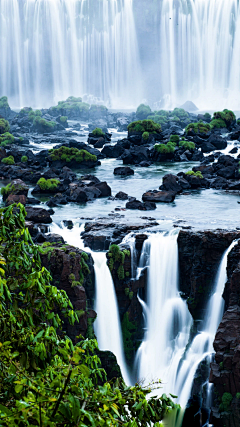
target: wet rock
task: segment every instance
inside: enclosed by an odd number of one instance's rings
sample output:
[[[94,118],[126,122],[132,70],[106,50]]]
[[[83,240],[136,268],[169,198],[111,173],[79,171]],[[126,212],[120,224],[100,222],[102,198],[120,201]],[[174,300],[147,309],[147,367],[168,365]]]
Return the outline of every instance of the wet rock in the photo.
[[[27,199],[25,195],[17,195],[11,194],[7,197],[6,202],[6,206],[8,206],[15,203],[20,203],[24,205],[26,205],[27,201]]]
[[[201,149],[202,153],[208,153],[213,151],[217,149],[216,148],[214,145],[207,141],[206,141],[201,145]]]
[[[146,201],[146,203],[142,203],[142,202],[137,200],[133,200],[126,203],[126,209],[139,210],[152,210],[156,209],[156,205],[155,203],[150,201]]]
[[[142,199],[145,202],[150,201],[148,202],[153,202],[157,203],[161,202],[166,203],[170,203],[174,201],[176,194],[176,192],[170,191],[150,191],[143,194]]]
[[[129,167],[118,167],[114,169],[114,175],[125,176],[126,176],[134,175],[134,170]]]
[[[111,189],[109,185],[108,186],[107,182],[101,182],[96,184],[95,183],[95,187],[99,190],[100,190],[101,193],[99,197],[107,197],[111,196]]]
[[[178,181],[179,181],[178,177],[174,175],[170,174],[168,174],[163,177],[163,181],[161,186],[160,189],[164,191],[171,191],[176,193],[180,193],[182,190],[182,188]]]
[[[219,135],[213,134],[212,134],[207,141],[208,145],[209,143],[212,144],[215,148],[217,150],[222,150],[226,148],[227,146],[227,140],[226,140]]]
[[[27,207],[26,209],[27,213],[26,220],[35,223],[49,224],[52,223],[52,219],[49,212],[45,209],[41,208]]]
[[[121,191],[119,192],[115,195],[115,199],[123,200],[127,200],[128,199],[128,195],[125,193]]]
[[[16,179],[12,181],[11,181],[9,189],[4,193],[3,194],[3,201],[5,201],[9,195],[23,195],[26,197],[27,197],[29,188],[25,183],[25,182],[20,179]]]
[[[117,158],[121,156],[124,153],[125,149],[124,150],[123,146],[117,144],[115,145],[105,145],[103,149],[102,150],[102,154],[106,156],[108,158]]]

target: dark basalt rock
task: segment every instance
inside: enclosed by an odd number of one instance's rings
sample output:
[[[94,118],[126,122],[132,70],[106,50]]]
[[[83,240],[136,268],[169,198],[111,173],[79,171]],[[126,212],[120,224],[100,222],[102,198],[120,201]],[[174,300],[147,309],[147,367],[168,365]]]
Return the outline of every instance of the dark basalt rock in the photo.
[[[68,202],[66,197],[65,197],[60,193],[58,193],[53,196],[55,197],[50,198],[50,200],[45,204],[49,207],[55,207],[59,205],[66,205]]]
[[[214,149],[220,150],[225,149],[227,146],[227,140],[221,137],[220,135],[212,134],[207,141],[208,145],[209,143],[211,144],[216,148]]]
[[[155,203],[150,201],[146,201],[146,203],[142,203],[142,202],[137,200],[133,200],[126,203],[126,209],[139,210],[152,210],[156,209],[156,205]]]
[[[100,182],[95,184],[95,188],[97,188],[101,193],[99,197],[107,197],[111,196],[111,189],[109,185],[108,186],[107,182]]]
[[[29,188],[25,183],[25,182],[20,179],[16,179],[12,181],[11,181],[10,185],[11,187],[11,191],[7,193],[3,194],[3,201],[5,201],[8,197],[10,195],[18,195],[18,196],[22,195],[26,198],[28,194]]]
[[[176,194],[176,192],[170,191],[150,191],[143,194],[142,199],[145,202],[153,202],[160,203],[158,202],[166,203],[170,203],[174,201]]]
[[[123,146],[117,143],[116,145],[112,145],[108,144],[104,146],[102,150],[102,154],[108,158],[117,158],[121,156],[124,152],[125,150]]]
[[[24,195],[17,195],[11,194],[7,197],[6,202],[6,206],[8,206],[15,203],[20,203],[24,205],[26,205],[27,201],[27,197]]]
[[[134,175],[134,170],[129,167],[118,167],[114,169],[114,175],[127,176]]]
[[[125,193],[121,191],[120,191],[115,195],[115,199],[123,200],[127,200],[128,199],[128,195]]]
[[[36,223],[48,224],[52,223],[52,219],[49,212],[46,209],[40,208],[27,207],[26,209],[27,213],[26,220],[29,221]]]
[[[163,177],[163,181],[161,186],[160,187],[161,190],[166,191],[172,191],[176,193],[180,193],[182,190],[182,188],[180,184],[179,185],[179,180],[177,176],[170,174],[168,174]]]

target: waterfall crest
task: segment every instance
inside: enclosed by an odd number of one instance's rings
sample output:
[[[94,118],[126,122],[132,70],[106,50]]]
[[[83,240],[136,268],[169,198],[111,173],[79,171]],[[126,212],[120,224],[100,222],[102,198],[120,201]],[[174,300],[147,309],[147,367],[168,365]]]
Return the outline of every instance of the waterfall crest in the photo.
[[[123,349],[122,334],[117,301],[114,285],[110,271],[107,265],[106,254],[103,252],[93,252],[88,247],[87,251],[90,252],[94,260],[94,265],[96,285],[95,308],[98,317],[94,323],[94,328],[97,338],[100,350],[108,350],[114,353],[116,357],[122,373],[125,382],[130,385],[131,381],[128,372]],[[50,228],[52,232],[56,233],[62,236],[67,243],[84,250],[84,244],[80,234],[84,229],[84,224],[79,228],[75,226],[72,230],[66,228],[62,228],[55,224],[52,224]]]
[[[113,108],[117,106],[126,108],[139,104],[141,99],[141,83],[137,41],[132,6],[132,0],[103,0],[99,1],[83,0],[0,0],[0,40],[1,50],[0,73],[0,96],[8,95],[12,107],[49,107],[58,101],[66,99],[70,95],[79,96],[92,95],[92,104],[96,99],[100,99]]]

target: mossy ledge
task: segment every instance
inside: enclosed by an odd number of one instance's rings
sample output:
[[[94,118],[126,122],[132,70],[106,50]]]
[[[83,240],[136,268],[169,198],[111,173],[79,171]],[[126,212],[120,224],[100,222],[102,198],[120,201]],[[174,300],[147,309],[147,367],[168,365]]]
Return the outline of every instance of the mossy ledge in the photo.
[[[78,167],[93,167],[97,165],[98,161],[96,156],[91,154],[85,150],[80,150],[73,147],[71,148],[64,146],[59,147],[61,148],[49,150],[49,162],[54,164],[58,164],[59,166]]]
[[[119,246],[115,244],[112,244],[109,249],[108,254],[107,252],[108,264],[109,268],[111,272],[112,276],[117,276],[119,280],[124,280],[125,278],[129,278],[129,271],[127,271],[125,263],[126,258],[130,259],[131,255],[129,250],[125,249],[121,250]]]

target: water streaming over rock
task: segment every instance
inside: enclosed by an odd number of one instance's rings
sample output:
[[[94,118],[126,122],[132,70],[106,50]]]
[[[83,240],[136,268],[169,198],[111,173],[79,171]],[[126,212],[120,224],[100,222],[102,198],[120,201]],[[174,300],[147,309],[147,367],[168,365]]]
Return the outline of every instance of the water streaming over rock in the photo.
[[[131,383],[126,364],[123,350],[122,335],[118,306],[115,290],[111,274],[106,261],[106,254],[103,252],[94,252],[87,248],[87,252],[90,252],[94,260],[95,280],[96,289],[95,302],[95,310],[97,313],[97,318],[94,323],[94,328],[97,338],[100,350],[108,350],[114,353],[116,357],[124,379],[127,384]],[[62,236],[67,243],[84,250],[84,244],[80,235],[84,228],[84,223],[80,228],[75,225],[71,231],[65,227],[60,227],[56,224],[51,224],[50,231]]]
[[[17,107],[29,106],[36,107],[51,106],[54,102],[65,99],[70,95],[79,96],[86,94],[91,95],[90,100],[94,104],[97,98],[103,100],[110,105],[127,108],[139,103],[141,99],[141,83],[137,44],[132,7],[132,0],[21,0],[0,0],[0,40],[1,50],[0,73],[0,96],[5,95],[9,96],[11,105]]]
[[[147,331],[143,342],[136,356],[136,367],[138,371],[138,377],[147,383],[153,380],[161,379],[163,384],[163,391],[167,393],[171,392],[178,395],[178,401],[183,409],[185,408],[191,393],[194,377],[201,362],[206,359],[210,360],[214,351],[213,342],[219,324],[223,315],[224,303],[222,296],[227,278],[227,259],[229,253],[237,242],[233,242],[223,255],[217,274],[214,293],[210,299],[206,312],[206,317],[203,322],[201,331],[191,341],[190,332],[192,320],[186,304],[181,298],[178,291],[178,261],[177,232],[173,231],[168,234],[158,234],[152,235],[144,242],[140,271],[144,262],[148,267],[148,295],[147,308],[143,306],[146,321]],[[208,387],[209,394],[207,398],[209,403],[211,387]],[[177,425],[181,425],[180,419]]]

